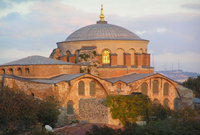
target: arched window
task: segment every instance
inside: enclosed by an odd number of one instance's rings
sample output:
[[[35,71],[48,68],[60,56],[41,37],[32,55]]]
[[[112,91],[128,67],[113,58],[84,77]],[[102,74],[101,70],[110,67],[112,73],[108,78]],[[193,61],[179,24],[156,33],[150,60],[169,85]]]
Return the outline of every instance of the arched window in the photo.
[[[147,83],[143,83],[141,86],[141,91],[143,95],[148,95],[147,88],[148,90],[148,86]]]
[[[135,65],[135,50],[134,49],[130,49],[129,52],[131,55],[131,65]]]
[[[106,49],[107,50],[103,50],[102,53],[102,63],[105,64],[109,64],[110,62],[110,51]]]
[[[29,72],[29,68],[25,68],[25,74],[29,74],[30,70]]]
[[[155,80],[153,82],[153,93],[158,93],[158,82],[159,81]]]
[[[17,70],[17,75],[22,75],[22,70],[23,69],[19,68]]]
[[[82,81],[80,81],[78,85],[78,94],[80,95],[84,95],[85,94],[84,91],[85,87],[84,89],[84,82]]]
[[[158,99],[154,99],[153,101],[153,105],[158,106],[159,104],[159,103]]]
[[[143,50],[144,49],[140,48],[139,53],[143,53]]]
[[[5,69],[1,69],[0,72],[0,74],[5,74]]]
[[[117,57],[117,61],[118,65],[124,65],[124,50],[122,49],[117,49],[116,51]]]
[[[11,67],[9,70],[9,74],[13,74],[13,69]]]
[[[164,96],[168,96],[169,94],[169,84],[166,82],[164,85],[164,89],[163,94]]]
[[[68,100],[67,107],[67,114],[74,114],[73,103],[74,102],[70,100],[69,102]]]
[[[165,108],[169,108],[169,100],[166,98],[165,100],[164,98],[163,105]]]
[[[66,51],[67,61],[68,62],[69,62],[69,58],[71,54],[70,51]]]
[[[174,109],[176,112],[179,108],[179,100],[180,99],[176,98],[174,100]]]
[[[90,94],[95,94],[95,83],[96,82],[92,81],[90,83]]]

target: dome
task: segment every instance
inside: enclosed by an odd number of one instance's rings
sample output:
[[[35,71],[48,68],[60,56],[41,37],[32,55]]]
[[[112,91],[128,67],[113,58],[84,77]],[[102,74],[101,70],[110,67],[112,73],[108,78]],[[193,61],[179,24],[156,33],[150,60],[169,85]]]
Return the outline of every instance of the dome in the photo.
[[[93,40],[142,40],[141,38],[132,32],[126,29],[119,26],[114,25],[105,23],[96,23],[98,24],[89,25],[79,29],[74,32],[70,35],[69,36],[66,40],[67,42],[70,41],[76,41]]]

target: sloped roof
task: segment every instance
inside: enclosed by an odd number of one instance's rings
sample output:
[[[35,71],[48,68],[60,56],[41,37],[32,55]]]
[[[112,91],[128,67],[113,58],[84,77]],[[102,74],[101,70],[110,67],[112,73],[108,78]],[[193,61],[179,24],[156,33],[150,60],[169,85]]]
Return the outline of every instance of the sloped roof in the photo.
[[[138,74],[134,73],[132,74],[126,75],[118,77],[108,78],[106,78],[104,79],[110,82],[113,83],[120,81],[127,83],[133,82],[147,77],[157,74],[157,73],[142,74]]]
[[[36,56],[30,56],[17,60],[7,63],[0,65],[1,66],[6,66],[21,65],[74,65],[74,63],[71,63],[62,61],[49,58],[43,57],[44,56],[40,56],[34,55]]]
[[[78,74],[66,74],[60,75],[50,78],[25,78],[12,75],[4,75],[5,78],[11,78],[19,80],[29,81],[34,82],[40,83],[51,84],[55,84],[63,81],[70,82],[72,80],[85,74],[86,73],[82,73]]]

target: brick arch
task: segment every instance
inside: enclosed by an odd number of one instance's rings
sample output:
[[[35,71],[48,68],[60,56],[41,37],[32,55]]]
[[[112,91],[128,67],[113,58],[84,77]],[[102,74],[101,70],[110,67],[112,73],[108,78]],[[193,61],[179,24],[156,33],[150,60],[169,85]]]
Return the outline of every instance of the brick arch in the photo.
[[[71,83],[72,86],[76,83],[80,81],[82,79],[87,78],[92,79],[98,83],[99,85],[100,83],[100,85],[104,90],[106,93],[106,95],[109,95],[109,90],[106,88],[108,87],[106,87],[96,78],[92,76],[88,76],[90,77],[81,77],[77,79],[79,80],[76,80],[72,85]],[[85,81],[83,80],[82,80],[83,82]]]
[[[120,48],[117,48],[115,52],[117,55],[117,61],[118,65],[124,65],[124,53],[125,53],[124,49]]]
[[[139,50],[139,53],[144,53],[144,51],[141,47]]]
[[[153,77],[145,79],[137,85],[136,89],[135,87],[136,90],[140,88],[143,83],[147,82],[147,80],[152,79],[154,79],[155,80],[159,78],[163,79],[164,80],[169,84],[170,84],[174,87],[176,91],[179,95],[180,97],[180,93],[178,91],[176,85],[173,83],[174,82],[169,79],[165,79],[167,78],[161,76],[159,77]],[[133,90],[131,90],[129,94],[130,94],[135,91]],[[153,87],[152,85],[151,87]],[[153,81],[154,80],[152,80],[152,81]]]
[[[132,49],[129,49],[128,53],[132,54],[131,55],[131,65],[136,65],[135,62],[136,64],[135,60],[136,62],[135,58],[135,54],[136,52],[134,48],[130,48]]]
[[[0,70],[0,74],[5,74],[5,69],[3,68],[1,69]]]

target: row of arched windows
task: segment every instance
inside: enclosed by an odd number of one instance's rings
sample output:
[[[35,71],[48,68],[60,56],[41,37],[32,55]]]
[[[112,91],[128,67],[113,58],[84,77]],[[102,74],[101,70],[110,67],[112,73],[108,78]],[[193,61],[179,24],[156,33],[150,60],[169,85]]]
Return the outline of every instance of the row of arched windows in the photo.
[[[29,68],[25,68],[24,71],[21,69],[22,68],[17,68],[16,73],[16,75],[22,75],[23,73],[24,72],[24,74],[29,74],[30,72]],[[5,69],[1,69],[0,71],[0,74],[7,74],[5,73],[10,74],[14,74],[14,72],[13,68],[9,68],[11,69],[8,69],[7,73]]]
[[[180,99],[176,98],[174,100],[174,110],[178,110],[179,108],[179,100]],[[163,105],[165,108],[169,108],[169,102],[170,102],[168,98],[165,98],[163,101]],[[159,105],[159,103],[158,99],[154,99],[153,101],[153,105]]]
[[[154,80],[153,83],[153,94],[158,94],[159,92],[159,84],[157,80]],[[141,86],[141,90],[142,94],[147,95],[148,95],[148,85],[145,81]],[[168,96],[169,94],[169,83],[166,82],[164,85],[163,92],[163,96]]]
[[[78,84],[78,94],[81,95],[85,95],[85,85],[83,81],[80,81]],[[93,95],[96,93],[95,86],[96,85],[94,81],[91,81],[89,85],[90,85],[90,94]]]
[[[121,48],[118,48],[115,53],[117,54],[117,61],[118,65],[124,65],[124,55],[125,51]],[[110,55],[111,51],[109,49],[105,49],[103,50],[102,51],[102,63],[105,64],[109,64],[110,62]],[[135,53],[136,53],[135,49],[132,48],[127,52],[131,54],[131,65],[136,65]],[[145,53],[143,52],[147,53],[147,50],[143,51],[142,47],[141,49],[140,47],[139,53]]]
[[[110,64],[110,55],[111,51],[108,49],[103,49],[101,53],[102,55],[102,63],[105,64]],[[117,64],[120,65],[124,65],[124,55],[125,51],[121,48],[118,48],[115,53],[117,54]],[[136,65],[135,53],[136,53],[135,49],[132,48],[127,52],[131,54],[131,65]],[[66,51],[65,54],[67,58],[67,62],[69,62],[69,58],[71,54],[71,52],[70,51]],[[147,53],[147,49],[143,50],[141,47],[138,53]],[[76,50],[75,54],[77,55],[78,50],[77,52]]]

